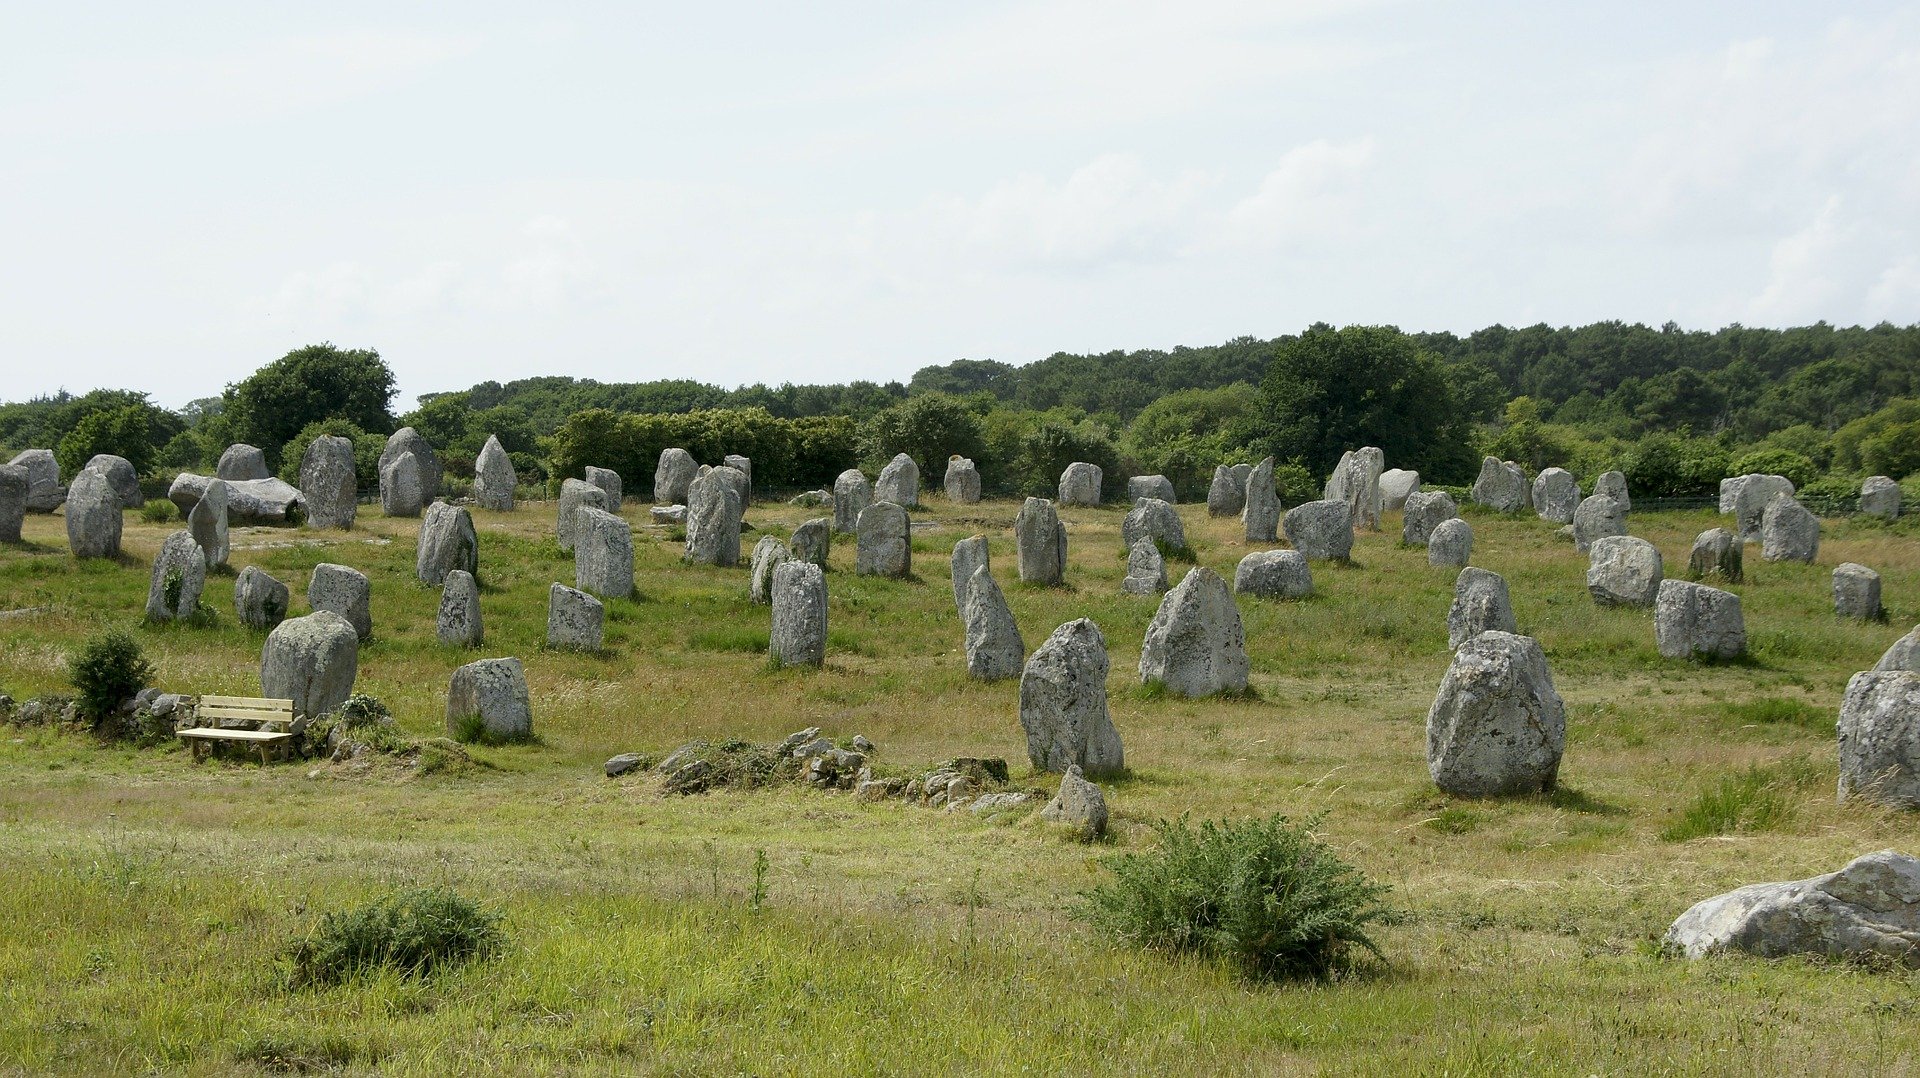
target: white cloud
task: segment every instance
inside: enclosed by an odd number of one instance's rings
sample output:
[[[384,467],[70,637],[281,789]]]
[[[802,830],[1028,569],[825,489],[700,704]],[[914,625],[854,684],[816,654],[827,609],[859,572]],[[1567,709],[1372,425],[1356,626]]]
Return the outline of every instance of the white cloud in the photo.
[[[1036,174],[1025,174],[1000,183],[975,200],[953,200],[934,207],[934,218],[945,217],[958,225],[961,246],[992,261],[1086,265],[1107,261],[1163,257],[1185,243],[1198,200],[1213,181],[1199,171],[1182,171],[1165,180],[1149,176],[1138,157],[1109,153],[1092,160],[1058,183]]]
[[[1372,136],[1338,144],[1322,138],[1289,150],[1262,180],[1256,192],[1236,203],[1226,216],[1227,231],[1221,242],[1263,246],[1291,246],[1363,228],[1364,207],[1360,188],[1366,170],[1375,156],[1376,143]]]

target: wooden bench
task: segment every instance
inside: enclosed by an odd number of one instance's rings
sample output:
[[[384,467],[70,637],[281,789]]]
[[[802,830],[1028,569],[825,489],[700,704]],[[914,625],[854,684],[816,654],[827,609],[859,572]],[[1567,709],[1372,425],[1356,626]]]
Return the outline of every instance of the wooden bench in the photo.
[[[214,696],[200,696],[194,702],[194,721],[216,723],[223,721],[246,720],[260,723],[260,729],[223,728],[217,725],[188,727],[177,731],[177,736],[189,743],[196,764],[220,742],[250,746],[250,751],[257,749],[262,767],[269,763],[272,755],[293,751],[306,724],[305,717],[295,718],[292,700]]]

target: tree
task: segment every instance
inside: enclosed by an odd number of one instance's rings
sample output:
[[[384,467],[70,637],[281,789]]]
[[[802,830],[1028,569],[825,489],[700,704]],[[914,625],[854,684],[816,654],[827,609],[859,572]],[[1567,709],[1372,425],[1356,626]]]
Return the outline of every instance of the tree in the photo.
[[[110,454],[123,457],[131,463],[136,474],[144,474],[152,463],[156,452],[149,412],[153,410],[150,405],[136,404],[90,413],[59,441],[54,453],[64,476],[70,478],[81,470],[92,457],[98,454]]]
[[[270,467],[279,464],[280,450],[310,425],[329,420],[340,420],[366,432],[385,436],[395,428],[390,406],[394,393],[394,374],[375,350],[342,350],[327,342],[298,349],[256,371],[245,380],[228,386],[223,396],[223,414],[232,438],[261,447],[268,454]]]
[[[915,461],[922,475],[933,481],[944,474],[948,458],[955,454],[971,458],[981,457],[984,448],[979,418],[965,401],[945,393],[922,393],[878,413],[868,422],[865,436],[867,455],[875,461],[884,461],[903,451]]]
[[[1317,324],[1297,339],[1277,348],[1262,384],[1262,422],[1269,451],[1282,460],[1297,458],[1317,475],[1327,475],[1345,450],[1371,445],[1381,447],[1389,466],[1419,470],[1432,481],[1464,481],[1472,475],[1473,461],[1467,442],[1466,424],[1439,361],[1394,326],[1351,326],[1339,329]]]

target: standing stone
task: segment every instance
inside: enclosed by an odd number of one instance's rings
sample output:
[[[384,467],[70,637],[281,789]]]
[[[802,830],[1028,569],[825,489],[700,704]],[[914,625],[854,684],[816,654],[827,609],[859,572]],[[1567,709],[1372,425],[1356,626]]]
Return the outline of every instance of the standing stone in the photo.
[[[215,479],[207,488],[188,515],[188,526],[210,569],[226,565],[230,556],[229,512],[231,503],[230,486],[227,482]]]
[[[740,505],[742,518],[749,503],[751,483],[749,475],[741,470],[728,465],[723,465],[717,468],[713,468],[701,473],[701,477],[711,474],[718,478],[724,479],[732,485]],[[689,495],[690,501],[693,495],[690,486]],[[696,484],[700,477],[696,477]]]
[[[1920,672],[1875,670],[1855,674],[1848,683],[1837,726],[1839,766],[1838,798],[1843,802],[1855,796],[1891,808],[1920,809]]]
[[[169,487],[168,498],[176,504],[183,516],[190,515],[201,497],[216,482],[225,482],[229,496],[227,513],[230,524],[278,526],[297,522],[305,513],[305,503],[300,491],[290,484],[276,478],[260,480],[228,481],[181,472]]]
[[[354,465],[354,449],[352,441],[342,436],[322,435],[308,444],[300,469],[300,490],[306,506],[308,526],[318,529],[348,529],[353,525],[357,510],[357,490]]]
[[[1136,503],[1142,498],[1154,498],[1170,504],[1177,504],[1178,500],[1172,482],[1165,475],[1136,476],[1128,478],[1128,500]]]
[[[1849,562],[1838,566],[1832,573],[1832,587],[1836,616],[1861,620],[1878,620],[1882,618],[1880,574],[1865,566]]]
[[[74,478],[70,491],[65,491],[66,501],[65,524],[71,551],[76,558],[118,558],[121,552],[121,540],[124,521],[118,498],[106,476],[98,471],[84,470]]]
[[[1442,521],[1433,528],[1427,544],[1429,566],[1459,568],[1467,565],[1471,557],[1474,538],[1471,526],[1465,519],[1454,517]]]
[[[1456,580],[1455,594],[1447,619],[1450,649],[1457,650],[1465,643],[1484,632],[1497,631],[1512,634],[1518,633],[1507,584],[1501,575],[1480,568],[1468,567],[1462,569]]]
[[[1255,465],[1251,463],[1238,463],[1231,466],[1230,470],[1236,486],[1242,493],[1243,498],[1249,486]]]
[[[686,504],[690,486],[696,476],[698,466],[691,454],[683,448],[666,448],[661,452],[656,468],[653,500],[656,505]]]
[[[59,482],[59,467],[52,451],[45,449],[29,449],[16,455],[9,463],[26,470],[29,486],[25,509],[30,512],[51,513],[64,502],[68,494],[67,488]]]
[[[723,457],[723,466],[739,472],[744,480],[739,491],[743,509],[752,502],[752,464],[750,458],[736,454],[728,454]]]
[[[828,633],[828,596],[824,572],[815,564],[799,561],[786,561],[775,568],[771,589],[771,623],[769,655],[780,666],[821,666],[824,662]]]
[[[392,518],[418,517],[426,501],[418,458],[412,452],[404,452],[381,467],[379,481],[382,511],[385,516]]]
[[[1736,534],[1744,541],[1761,538],[1767,509],[1776,495],[1784,495],[1790,498],[1795,494],[1795,485],[1783,476],[1757,473],[1742,476],[1730,481],[1734,484],[1733,495],[1734,511],[1736,518]]]
[[[1645,540],[1629,536],[1605,536],[1595,541],[1590,550],[1590,562],[1586,577],[1588,590],[1596,603],[1603,606],[1650,606],[1654,604],[1664,575],[1662,558],[1657,548]]]
[[[1299,550],[1269,550],[1250,553],[1239,562],[1235,572],[1234,591],[1238,594],[1268,599],[1293,600],[1306,598],[1313,593],[1313,583],[1307,558]]]
[[[1093,841],[1104,834],[1108,825],[1109,812],[1100,788],[1085,779],[1079,766],[1075,765],[1067,769],[1056,795],[1040,812],[1040,818],[1045,822],[1070,828],[1082,841]]]
[[[261,657],[261,696],[270,699],[291,699],[295,716],[318,718],[332,713],[352,694],[357,675],[358,635],[349,620],[330,610],[318,610],[308,616],[282,621],[266,638]]]
[[[1530,492],[1523,469],[1515,462],[1505,462],[1487,455],[1483,460],[1482,468],[1472,487],[1472,501],[1500,512],[1513,513],[1526,507]]]
[[[975,570],[988,567],[990,563],[988,540],[983,535],[975,535],[959,541],[953,547],[950,558],[951,583],[957,612],[964,618],[967,590]]]
[[[1242,518],[1245,541],[1249,543],[1269,543],[1277,541],[1277,530],[1280,524],[1281,504],[1273,480],[1274,460],[1269,455],[1250,471],[1244,487]]]
[[[442,593],[436,617],[436,633],[440,644],[461,648],[478,647],[485,641],[478,584],[473,575],[463,570],[456,569],[448,572],[442,586]]]
[[[1061,772],[1076,764],[1089,774],[1113,773],[1124,769],[1124,749],[1109,716],[1106,687],[1109,666],[1105,640],[1095,622],[1082,617],[1058,627],[1026,662],[1020,680],[1020,719],[1027,738],[1030,762],[1036,770]]]
[[[1101,502],[1103,475],[1102,469],[1090,463],[1075,462],[1068,465],[1059,478],[1057,504],[1065,506],[1098,506]]]
[[[736,565],[740,559],[740,529],[743,507],[738,485],[732,477],[741,474],[732,469],[721,468],[695,479],[688,491],[684,561],[724,567]]]
[[[1576,509],[1572,521],[1573,535],[1577,551],[1587,552],[1598,539],[1613,536],[1623,536],[1627,534],[1626,514],[1618,501],[1606,495],[1597,493],[1582,500]]]
[[[222,480],[237,481],[268,479],[270,475],[263,450],[250,444],[236,443],[225,448],[217,464],[215,477]]]
[[[1198,697],[1246,690],[1249,666],[1245,649],[1244,628],[1228,583],[1211,569],[1196,566],[1164,597],[1147,630],[1138,667],[1142,684],[1158,683],[1180,696]]]
[[[1353,531],[1349,506],[1344,501],[1321,500],[1296,506],[1285,514],[1284,527],[1288,542],[1308,559],[1344,561],[1349,559],[1353,540]]]
[[[847,469],[837,477],[833,488],[834,530],[842,534],[855,534],[859,515],[873,500],[873,492],[864,474],[856,469]]]
[[[290,590],[287,585],[257,566],[250,565],[243,568],[236,579],[234,600],[236,619],[242,626],[252,630],[271,630],[283,622],[290,608]]]
[[[1743,578],[1743,544],[1730,532],[1722,527],[1700,532],[1692,545],[1689,561],[1689,575],[1696,580],[1717,576],[1726,582],[1740,582]]]
[[[1820,531],[1819,519],[1789,494],[1777,493],[1767,505],[1760,529],[1763,559],[1770,562],[1786,560],[1813,563],[1818,551]]]
[[[483,508],[503,512],[511,512],[515,506],[515,492],[517,476],[509,455],[495,435],[490,435],[475,462],[475,472],[473,484],[473,497],[476,504]]]
[[[1143,538],[1134,543],[1129,549],[1126,575],[1121,582],[1122,592],[1130,594],[1157,595],[1167,591],[1168,583],[1164,557],[1152,540]]]
[[[975,462],[963,456],[953,455],[949,459],[944,477],[944,490],[949,501],[958,504],[974,504],[980,502],[982,495],[982,483]]]
[[[605,609],[599,598],[556,582],[550,585],[547,630],[547,647],[557,650],[601,651],[604,641]]]
[[[634,551],[631,526],[626,520],[596,507],[587,506],[577,512],[574,550],[576,587],[607,599],[628,599],[634,595]],[[737,561],[738,533],[737,523],[734,530],[734,556]]]
[[[185,529],[172,532],[164,541],[153,563],[144,617],[151,622],[164,622],[187,619],[197,611],[207,569],[206,557],[195,542],[191,533]]]
[[[1696,583],[1669,579],[1661,582],[1658,588],[1655,612],[1655,635],[1659,654],[1670,659],[1734,659],[1746,653],[1746,637],[1740,597],[1734,593]]]
[[[1397,511],[1403,509],[1410,495],[1421,490],[1421,480],[1418,471],[1398,469],[1389,469],[1382,472],[1379,480],[1382,499],[1382,508],[1386,511]]]
[[[891,502],[903,508],[918,507],[919,469],[909,454],[898,453],[882,469],[873,489],[873,500]]]
[[[325,610],[340,614],[352,624],[360,640],[364,641],[370,638],[372,631],[370,604],[370,582],[364,574],[348,566],[331,563],[321,563],[314,568],[306,598],[314,611]]]
[[[22,528],[27,508],[30,483],[26,469],[15,465],[0,466],[0,543],[18,543],[22,541]]]
[[[815,564],[825,570],[828,566],[833,535],[832,522],[829,518],[815,518],[804,522],[796,528],[791,538],[791,551],[795,559]]]
[[[750,555],[750,602],[756,605],[769,605],[772,600],[772,587],[774,573],[778,566],[792,559],[792,554],[786,543],[774,536],[764,535],[757,541]]]
[[[1024,583],[1058,587],[1063,582],[1067,556],[1067,539],[1064,524],[1060,521],[1052,501],[1029,496],[1016,516],[1014,527],[1019,579]]]
[[[1444,491],[1424,491],[1416,490],[1408,495],[1403,503],[1403,544],[1410,546],[1426,546],[1434,530],[1442,521],[1458,518],[1458,509],[1451,496]]]
[[[456,669],[450,679],[446,709],[447,728],[450,735],[459,737],[465,726],[477,717],[487,739],[504,741],[523,740],[532,735],[530,698],[521,661],[515,657],[479,660]]]
[[[410,453],[416,458],[421,505],[429,504],[440,495],[443,478],[443,469],[437,454],[428,440],[413,427],[407,426],[395,431],[388,439],[378,461],[378,470],[383,477],[389,466],[405,454]]]
[[[1138,500],[1123,520],[1122,529],[1123,542],[1129,549],[1140,539],[1154,540],[1168,549],[1178,551],[1187,549],[1182,522],[1172,504],[1157,498],[1144,497]]]
[[[443,502],[436,502],[427,506],[417,535],[416,574],[421,583],[438,586],[442,584],[449,570],[459,569],[477,576],[477,533],[470,514],[466,509]]]
[[[1470,638],[1455,654],[1427,718],[1429,776],[1442,791],[1458,796],[1476,797],[1550,792],[1555,786],[1565,740],[1565,709],[1552,681],[1543,652],[1533,638],[1494,629]]]
[[[1664,938],[1665,947],[1690,959],[1735,952],[1771,959],[1800,954],[1845,961],[1876,959],[1910,967],[1920,963],[1920,861],[1889,849],[1858,857],[1838,871],[1799,881],[1751,884],[1695,904],[1671,925]]]
[[[1631,512],[1631,503],[1626,480],[1624,474],[1616,469],[1601,474],[1596,480],[1592,491],[1593,495],[1609,497],[1619,505],[1621,514],[1625,514]]]
[[[1884,653],[1873,668],[1875,671],[1884,672],[1905,670],[1920,673],[1920,625],[1896,642]]]
[[[1344,452],[1323,490],[1322,500],[1335,500],[1347,503],[1354,527],[1377,532],[1384,501],[1380,486],[1380,478],[1384,465],[1384,452],[1376,446]]]
[[[618,514],[623,506],[623,487],[620,475],[612,469],[590,466],[585,466],[584,471],[584,481],[602,490],[605,497],[607,511]]]
[[[1900,514],[1903,493],[1897,482],[1886,476],[1873,476],[1866,479],[1863,483],[1859,500],[1859,511],[1865,515],[1881,517],[1890,520],[1897,519]]]
[[[1580,489],[1574,476],[1566,470],[1558,467],[1550,467],[1537,474],[1532,491],[1532,501],[1537,514],[1543,520],[1562,525],[1571,523],[1577,508],[1582,499]]]
[[[905,578],[911,574],[911,528],[910,519],[904,507],[886,500],[874,502],[861,512],[857,524],[856,574]]]
[[[1217,465],[1209,487],[1207,503],[1210,516],[1228,516],[1240,514],[1244,508],[1246,495],[1244,481],[1230,465]]]
[[[106,475],[123,508],[136,509],[144,506],[145,498],[140,486],[137,473],[130,461],[123,457],[110,454],[96,454],[86,463],[85,468],[99,471]]]
[[[558,501],[556,532],[559,548],[564,553],[571,553],[574,548],[577,525],[577,513],[580,508],[588,506],[610,511],[605,492],[600,488],[581,480],[568,478],[563,480]]]
[[[969,677],[992,682],[1020,675],[1026,655],[1024,641],[1004,596],[986,565],[982,564],[976,568],[965,584],[961,613],[964,630],[964,643]]]

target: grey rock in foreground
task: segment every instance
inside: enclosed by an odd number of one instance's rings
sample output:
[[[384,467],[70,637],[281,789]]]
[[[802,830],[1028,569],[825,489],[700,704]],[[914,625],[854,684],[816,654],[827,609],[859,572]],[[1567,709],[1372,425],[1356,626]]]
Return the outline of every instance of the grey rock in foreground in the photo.
[[[1743,578],[1744,545],[1727,529],[1715,528],[1704,531],[1697,536],[1691,548],[1689,560],[1689,575],[1697,580],[1716,577],[1727,582],[1740,582]]]
[[[1273,479],[1274,459],[1269,455],[1251,469],[1244,485],[1242,517],[1244,541],[1251,543],[1269,543],[1277,541],[1281,515],[1281,503]]]
[[[1241,513],[1245,504],[1245,491],[1244,478],[1238,474],[1231,465],[1217,465],[1209,487],[1207,502],[1209,516],[1229,516]]]
[[[1690,959],[1736,952],[1766,959],[1803,955],[1837,959],[1883,958],[1908,966],[1920,965],[1920,860],[1889,849],[1861,856],[1835,872],[1798,881],[1751,884],[1695,904],[1674,922],[1664,936],[1666,946]]]
[[[1832,573],[1832,589],[1836,616],[1861,620],[1879,620],[1883,615],[1881,600],[1881,577],[1877,572],[1865,566],[1849,562],[1838,566]]]
[[[1785,561],[1813,562],[1818,552],[1820,533],[1819,519],[1790,495],[1779,492],[1768,502],[1760,527],[1763,559],[1770,562]]]
[[[1736,521],[1735,533],[1744,541],[1761,537],[1766,509],[1776,495],[1783,494],[1791,498],[1795,493],[1795,485],[1783,476],[1759,473],[1753,473],[1722,481],[1721,492],[1724,513],[1726,502],[1731,501]]]
[[[153,563],[144,615],[149,622],[166,622],[190,618],[197,611],[206,576],[206,559],[190,532],[183,529],[171,533],[164,541]]]
[[[1541,519],[1558,524],[1570,524],[1581,499],[1581,493],[1576,478],[1569,472],[1559,467],[1550,467],[1541,471],[1535,478],[1532,493],[1532,501],[1537,514]]]
[[[1297,550],[1271,550],[1249,553],[1235,567],[1234,593],[1266,599],[1293,600],[1306,598],[1313,593],[1313,580],[1305,554]]]
[[[583,472],[584,480],[602,491],[606,500],[605,508],[610,512],[618,514],[623,506],[623,486],[621,477],[615,470],[593,466],[586,466]]]
[[[1039,812],[1040,820],[1068,828],[1084,841],[1092,841],[1102,836],[1107,828],[1109,813],[1103,794],[1098,786],[1086,780],[1080,765],[1069,766],[1063,777],[1057,795]]]
[[[1382,472],[1380,478],[1380,486],[1382,498],[1382,507],[1384,511],[1397,511],[1403,509],[1410,495],[1421,490],[1421,478],[1417,471],[1398,469],[1389,469]]]
[[[1020,686],[1020,720],[1027,739],[1030,762],[1038,770],[1061,772],[1077,764],[1088,774],[1114,773],[1124,769],[1124,749],[1109,715],[1106,687],[1109,664],[1104,637],[1091,619],[1081,618],[1059,626],[1025,663]]]
[[[239,572],[235,585],[235,619],[249,630],[270,630],[282,623],[290,610],[291,594],[287,585],[257,566],[248,565]]]
[[[22,541],[22,529],[26,512],[30,485],[26,469],[13,465],[0,466],[0,543],[18,543]]]
[[[1344,561],[1349,559],[1353,541],[1353,526],[1348,505],[1344,501],[1319,500],[1296,506],[1285,513],[1284,528],[1288,542],[1308,559]]]
[[[1492,456],[1485,456],[1478,476],[1471,489],[1471,497],[1474,502],[1499,512],[1514,513],[1526,508],[1531,492],[1523,470],[1517,463],[1501,460]]]
[[[547,646],[551,649],[596,652],[602,649],[604,640],[605,608],[599,598],[555,581],[550,585],[547,624]]]
[[[1839,776],[1837,795],[1841,802],[1857,797],[1884,806],[1905,809],[1920,809],[1920,672],[1874,670],[1855,674],[1847,685],[1837,725]]]
[[[1067,533],[1052,502],[1042,498],[1028,497],[1017,514],[1014,523],[1018,575],[1021,582],[1056,587],[1063,582],[1067,556]]]
[[[1403,504],[1403,543],[1409,546],[1426,546],[1435,528],[1443,521],[1457,518],[1459,514],[1455,502],[1445,491],[1416,491],[1408,495]]]
[[[1132,545],[1128,553],[1127,572],[1121,583],[1122,592],[1130,594],[1157,595],[1167,590],[1168,581],[1164,557],[1152,540],[1143,538]]]
[[[1465,519],[1454,517],[1439,522],[1434,528],[1427,544],[1429,566],[1459,568],[1467,565],[1472,553],[1474,538],[1471,526]]]
[[[21,468],[26,472],[29,487],[25,506],[28,512],[50,513],[59,508],[68,495],[68,489],[59,482],[60,470],[53,452],[47,449],[28,449],[14,456],[8,464]]]
[[[856,526],[856,574],[892,577],[905,577],[911,575],[911,523],[906,508],[886,500],[877,500],[861,511]]]
[[[292,699],[294,714],[316,719],[332,712],[351,695],[357,674],[358,635],[349,620],[332,611],[320,610],[304,617],[285,620],[271,631],[263,647],[261,662],[261,695],[268,699]]]
[[[898,453],[882,469],[874,485],[873,500],[891,502],[904,508],[918,507],[919,479],[919,467],[908,454]]]
[[[436,617],[436,635],[441,644],[459,648],[479,647],[484,641],[484,628],[481,611],[478,585],[473,575],[463,570],[456,569],[448,572],[445,578]]]
[[[737,483],[732,477],[740,474],[732,469],[720,468],[696,478],[689,488],[685,529],[684,561],[726,567],[738,564],[740,557],[740,528],[744,504]]]
[[[1163,599],[1145,634],[1138,670],[1142,683],[1157,683],[1179,696],[1194,697],[1245,691],[1249,667],[1241,618],[1227,582],[1211,569],[1195,566]]]
[[[1859,510],[1862,514],[1891,520],[1899,517],[1904,494],[1897,482],[1886,476],[1873,476],[1864,480],[1859,498]]]
[[[1597,604],[1605,606],[1652,606],[1664,576],[1664,567],[1659,550],[1645,540],[1629,536],[1606,536],[1595,541],[1590,550],[1590,561],[1586,576],[1588,591]]]
[[[1429,776],[1439,788],[1452,795],[1476,797],[1548,792],[1554,788],[1565,741],[1565,707],[1553,684],[1542,650],[1533,638],[1495,630],[1475,635],[1456,652],[1427,718]]]
[[[833,488],[834,530],[842,534],[852,534],[856,533],[859,514],[873,501],[872,489],[863,473],[856,469],[847,469],[837,477]]]
[[[305,501],[297,488],[276,478],[262,480],[226,481],[229,496],[227,513],[230,524],[272,526],[294,523],[305,514]],[[212,484],[218,479],[181,472],[170,486],[168,496],[187,517]]]
[[[208,486],[187,516],[188,527],[206,560],[208,569],[228,564],[231,550],[229,521],[231,502],[231,487],[226,481],[215,480]]]
[[[332,563],[319,563],[312,572],[307,595],[309,606],[316,611],[330,611],[341,615],[353,626],[360,640],[365,641],[372,635],[372,621],[370,607],[370,582],[363,573],[348,566]]]
[[[825,570],[829,563],[833,531],[831,518],[815,518],[804,522],[795,529],[791,538],[791,552],[796,559],[817,565]]]
[[[1450,649],[1456,650],[1471,639],[1487,631],[1517,634],[1518,630],[1506,581],[1499,574],[1480,568],[1468,567],[1462,569],[1456,580],[1454,598],[1447,617]]]
[[[1101,502],[1104,477],[1101,467],[1085,462],[1075,462],[1068,465],[1059,479],[1057,504],[1064,506],[1098,506]]]
[[[107,476],[123,508],[136,509],[144,506],[145,498],[139,484],[138,476],[131,462],[121,456],[109,454],[96,454],[84,465],[84,469],[97,470]]]
[[[1734,593],[1696,583],[1669,579],[1659,583],[1655,609],[1655,637],[1659,654],[1670,659],[1734,659],[1746,653],[1746,637],[1740,597]]]
[[[481,508],[508,513],[514,509],[517,476],[509,455],[495,435],[490,435],[475,461],[475,473],[473,483],[473,499]]]
[[[574,556],[576,587],[605,599],[628,599],[634,595],[634,551],[631,525],[624,519],[590,505],[577,512]],[[736,529],[733,539],[737,553],[738,534]]]
[[[956,542],[950,555],[950,578],[957,612],[964,618],[967,590],[975,570],[990,566],[988,541],[984,535],[974,535]]]
[[[654,481],[653,500],[655,505],[666,505],[685,504],[690,486],[697,474],[698,466],[692,456],[685,449],[674,447],[662,451],[658,460]]]
[[[308,526],[318,529],[350,529],[358,513],[353,441],[341,436],[322,435],[308,444],[300,469],[300,490],[306,506]]]
[[[421,582],[437,586],[443,583],[447,573],[456,568],[477,576],[477,534],[470,513],[464,508],[437,501],[427,507],[417,536],[416,575]]]
[[[1005,598],[986,565],[982,563],[967,580],[961,615],[964,628],[964,645],[969,676],[980,680],[991,681],[1019,676],[1026,657],[1024,641]]]
[[[1377,447],[1366,447],[1359,449],[1346,451],[1338,463],[1323,490],[1322,499],[1347,503],[1354,528],[1377,531],[1384,501],[1379,482],[1384,466],[1384,452]]]
[[[1153,540],[1169,550],[1179,551],[1188,548],[1183,525],[1178,513],[1170,502],[1150,497],[1143,497],[1136,502],[1124,519],[1122,525],[1122,542],[1129,549],[1141,539]]]
[[[530,697],[521,662],[516,657],[479,660],[456,669],[450,679],[446,709],[447,730],[451,736],[460,736],[465,726],[477,717],[479,726],[489,739],[505,741],[524,740],[533,734]]]
[[[589,506],[606,511],[611,511],[605,492],[598,487],[581,480],[570,478],[563,480],[558,500],[556,523],[556,536],[561,552],[571,553],[574,548],[577,524],[576,516],[579,509]]]
[[[442,492],[443,468],[436,452],[430,442],[413,427],[401,427],[389,437],[378,461],[378,472],[384,475],[389,466],[402,455],[410,453],[414,456],[418,472],[422,508],[436,499]]]
[[[1597,539],[1612,536],[1623,536],[1627,534],[1626,514],[1619,501],[1607,495],[1596,493],[1581,501],[1577,507],[1572,520],[1573,536],[1577,551],[1588,552]]]
[[[1889,647],[1872,669],[1881,672],[1902,670],[1920,672],[1920,627],[1919,625]]]
[[[247,443],[235,443],[226,448],[217,462],[215,476],[221,480],[237,481],[266,479],[270,477],[263,450]]]
[[[787,561],[779,564],[773,574],[769,655],[780,666],[819,666],[823,664],[828,634],[828,597],[824,573],[816,564],[800,561]]]
[[[1178,500],[1173,483],[1165,475],[1157,475],[1133,476],[1128,479],[1127,494],[1129,501],[1136,503],[1142,498],[1154,498],[1169,504],[1177,504]]]
[[[120,554],[124,521],[121,506],[108,478],[98,471],[83,470],[74,479],[66,494],[65,524],[71,552],[77,558],[117,558]]]
[[[773,575],[776,568],[793,557],[785,542],[774,536],[766,535],[759,538],[750,554],[749,596],[750,602],[757,605],[766,605],[771,603]]]
[[[981,500],[982,492],[981,479],[974,461],[969,458],[955,455],[949,458],[943,481],[944,490],[948,500],[956,504],[975,504]]]
[[[418,458],[412,452],[404,452],[381,467],[379,475],[379,488],[382,511],[385,516],[393,518],[411,518],[419,515],[427,501]]]

